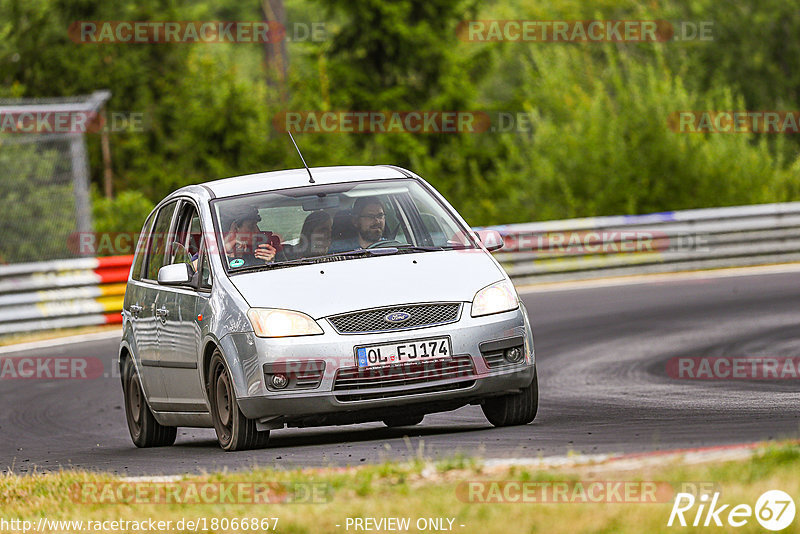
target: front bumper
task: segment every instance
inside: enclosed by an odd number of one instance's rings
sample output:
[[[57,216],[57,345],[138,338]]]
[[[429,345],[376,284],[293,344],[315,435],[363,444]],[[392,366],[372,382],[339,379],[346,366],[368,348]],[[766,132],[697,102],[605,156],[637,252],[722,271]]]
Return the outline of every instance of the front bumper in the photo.
[[[242,370],[240,383],[236,389],[239,406],[246,417],[277,427],[286,423],[300,426],[376,420],[395,413],[427,413],[454,409],[465,404],[476,403],[487,397],[513,392],[528,386],[533,378],[535,361],[532,335],[523,306],[513,311],[477,318],[470,317],[470,303],[464,303],[459,321],[447,325],[388,333],[349,335],[338,334],[325,319],[318,321],[324,331],[324,335],[278,339],[257,338],[252,333],[230,334],[225,341],[235,352]],[[345,372],[356,367],[354,347],[367,344],[398,342],[445,335],[451,337],[453,358],[471,364],[469,371],[455,374],[430,375],[424,382],[402,385],[383,384],[373,389],[348,390],[336,383],[337,371]],[[324,362],[324,368],[319,385],[311,389],[271,390],[267,387],[264,370],[282,366],[291,366],[305,361]],[[521,363],[490,368],[481,350],[490,342],[511,339],[522,340],[524,357]]]
[[[423,414],[453,410],[465,405],[477,403],[486,398],[507,393],[514,393],[531,384],[534,374],[534,367],[527,365],[517,370],[465,381],[468,387],[435,392],[414,393],[414,388],[407,388],[404,395],[389,398],[342,402],[332,392],[321,392],[290,395],[254,397],[239,399],[240,408],[246,417],[259,420],[275,428],[288,424],[292,426],[311,426],[341,424],[382,420],[393,415]]]

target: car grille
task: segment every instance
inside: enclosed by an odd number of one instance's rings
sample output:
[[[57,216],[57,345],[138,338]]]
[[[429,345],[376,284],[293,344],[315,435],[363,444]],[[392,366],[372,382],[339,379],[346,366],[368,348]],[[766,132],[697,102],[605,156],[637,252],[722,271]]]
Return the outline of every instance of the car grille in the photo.
[[[461,308],[461,303],[435,303],[381,308],[332,316],[328,319],[338,333],[347,334],[363,334],[396,331],[435,326],[451,323],[458,320]],[[387,321],[385,316],[396,313],[404,313],[410,315],[407,320],[397,323]]]
[[[334,380],[333,392],[346,391],[346,394],[337,394],[336,399],[342,401],[351,401],[393,397],[437,391],[444,391],[471,387],[474,383],[475,374],[472,359],[468,354],[447,359],[436,360],[428,362],[416,362],[397,365],[361,369],[356,367],[339,369]],[[423,385],[460,378],[465,380],[446,384],[418,387]],[[379,391],[383,389],[388,389],[402,386],[413,387],[397,391]],[[362,390],[365,393],[355,393]]]
[[[341,402],[351,402],[401,397],[412,393],[415,394],[432,393],[465,389],[472,387],[476,381],[471,380],[470,381],[458,382],[439,385],[416,389],[411,392],[401,391],[374,392],[366,393],[336,395],[336,399]]]

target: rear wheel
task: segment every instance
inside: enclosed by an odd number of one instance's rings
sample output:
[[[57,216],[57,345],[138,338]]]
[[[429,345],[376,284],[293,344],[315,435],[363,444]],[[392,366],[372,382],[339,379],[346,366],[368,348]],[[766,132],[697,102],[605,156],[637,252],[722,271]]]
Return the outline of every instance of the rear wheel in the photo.
[[[142,388],[140,378],[131,358],[127,358],[124,364],[123,377],[123,390],[127,423],[133,443],[139,448],[169,446],[175,443],[177,433],[177,427],[164,426],[158,423],[148,405]]]
[[[487,399],[482,405],[482,409],[487,420],[496,427],[523,425],[530,423],[535,419],[538,409],[538,380],[536,371],[531,384],[519,393]]]
[[[400,416],[390,417],[382,420],[386,426],[391,428],[396,427],[413,426],[418,424],[423,421],[424,415],[406,415],[404,416]]]
[[[233,384],[220,352],[217,348],[212,356],[208,378],[208,388],[212,419],[220,446],[227,451],[236,451],[263,448],[268,444],[270,431],[259,432],[256,428],[256,421],[248,419],[243,415],[236,400]]]

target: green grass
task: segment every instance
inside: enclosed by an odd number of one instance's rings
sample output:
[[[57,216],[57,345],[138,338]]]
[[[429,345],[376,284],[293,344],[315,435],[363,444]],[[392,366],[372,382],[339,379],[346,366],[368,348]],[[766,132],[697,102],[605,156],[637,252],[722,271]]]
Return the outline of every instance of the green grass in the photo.
[[[551,532],[609,532],[630,533],[675,531],[666,526],[672,502],[642,503],[470,503],[458,489],[465,481],[526,481],[530,482],[587,481],[654,481],[667,483],[674,488],[685,482],[713,482],[724,503],[754,505],[760,494],[771,489],[780,489],[795,497],[800,496],[800,446],[796,442],[763,447],[748,460],[711,463],[689,466],[677,460],[670,460],[632,472],[621,470],[612,463],[557,469],[524,467],[488,468],[479,460],[461,456],[433,463],[419,459],[408,464],[390,463],[349,468],[290,470],[257,469],[240,473],[215,473],[197,477],[185,477],[179,484],[211,483],[240,484],[249,489],[254,484],[278,483],[290,488],[314,488],[315,494],[302,493],[301,503],[109,504],[86,503],[73,495],[84,484],[120,483],[120,479],[110,475],[73,471],[23,476],[11,474],[0,476],[0,518],[36,521],[40,518],[72,520],[165,520],[227,518],[279,518],[277,531],[284,533],[307,533],[348,532],[345,527],[347,518],[366,517],[411,517],[411,532],[417,532],[415,523],[418,518],[440,517],[453,519],[453,531],[493,534]],[[756,520],[752,518],[737,532],[764,532]],[[684,527],[681,532],[709,531],[701,527]]]

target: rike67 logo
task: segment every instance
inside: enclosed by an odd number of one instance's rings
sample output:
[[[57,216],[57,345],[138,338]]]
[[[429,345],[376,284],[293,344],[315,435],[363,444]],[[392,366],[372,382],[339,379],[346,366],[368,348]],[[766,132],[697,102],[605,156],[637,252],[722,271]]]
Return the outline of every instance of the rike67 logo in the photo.
[[[754,508],[747,504],[740,504],[733,506],[719,502],[720,492],[715,492],[711,497],[710,503],[708,494],[701,495],[697,498],[689,493],[677,493],[667,526],[712,526],[721,527],[726,525],[734,528],[742,527],[754,517],[763,528],[772,531],[779,531],[785,529],[793,522],[796,511],[795,504],[791,496],[780,490],[771,490],[762,494],[756,502]]]

